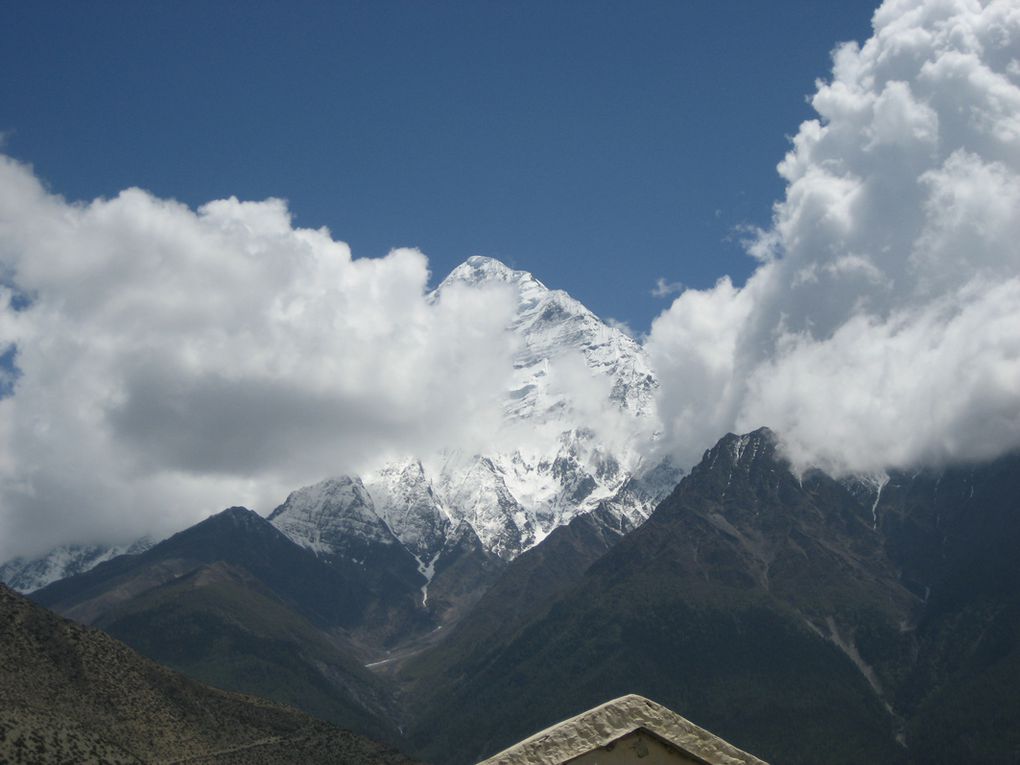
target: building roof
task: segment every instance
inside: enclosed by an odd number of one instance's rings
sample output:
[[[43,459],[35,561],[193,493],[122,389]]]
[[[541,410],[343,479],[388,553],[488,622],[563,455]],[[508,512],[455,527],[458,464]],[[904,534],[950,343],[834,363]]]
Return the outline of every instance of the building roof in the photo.
[[[592,750],[605,746],[639,729],[646,730],[682,752],[709,765],[768,765],[764,761],[735,747],[706,730],[695,725],[671,710],[646,698],[632,694],[617,698],[546,729],[483,761],[480,765],[558,765]]]

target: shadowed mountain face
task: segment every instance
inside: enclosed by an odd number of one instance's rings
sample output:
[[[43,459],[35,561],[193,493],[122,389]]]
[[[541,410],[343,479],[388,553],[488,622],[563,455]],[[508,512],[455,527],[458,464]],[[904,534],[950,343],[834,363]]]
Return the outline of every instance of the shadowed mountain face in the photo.
[[[344,557],[321,559],[311,551],[296,545],[264,518],[245,508],[230,508],[164,541],[139,555],[119,557],[76,577],[63,580],[33,593],[33,599],[71,618],[90,623],[116,606],[152,587],[168,582],[204,564],[223,562],[244,569],[283,602],[320,626],[340,628],[357,638],[382,644],[421,621],[421,630],[429,626],[428,617],[418,609],[421,581],[412,562],[408,563],[398,549],[371,551],[372,561],[355,562]]]
[[[901,661],[888,681],[893,705],[908,718],[907,736],[916,763],[944,763],[964,761],[1015,762],[1020,749],[1020,696],[1015,689],[1020,685],[1020,514],[1020,457],[1010,456],[982,466],[891,475],[876,506],[878,524],[890,555],[900,567],[902,580],[922,603],[910,632],[909,661]],[[882,645],[890,642],[879,635],[868,636],[870,643]]]
[[[9,763],[66,762],[98,762],[133,763],[183,760],[204,763],[374,763],[393,765],[411,762],[399,753],[290,709],[249,697],[208,688],[141,657],[103,633],[60,618],[0,585],[0,748],[0,761]]]
[[[33,599],[69,617],[102,628],[149,657],[218,687],[261,695],[296,706],[324,718],[386,740],[396,739],[399,717],[386,684],[363,667],[372,640],[406,628],[406,621],[416,619],[417,581],[405,585],[398,575],[381,565],[372,571],[343,561],[329,563],[293,543],[259,515],[242,508],[230,508],[138,555],[121,557],[33,593]]]
[[[467,762],[500,749],[532,732],[616,695],[633,691],[656,699],[750,751],[783,763],[1009,761],[1020,735],[1006,720],[1020,719],[1020,701],[1011,689],[1020,678],[1017,544],[1020,540],[1020,460],[1013,456],[985,466],[888,477],[888,481],[835,480],[818,472],[796,477],[777,453],[774,436],[765,429],[745,436],[728,436],[713,448],[644,525],[609,550],[581,578],[525,616],[512,616],[509,637],[475,640],[462,665],[444,658],[444,646],[409,663],[422,713],[411,736],[426,758],[448,751],[452,762]],[[459,634],[484,635],[487,599],[447,640],[451,647]]]
[[[418,653],[403,665],[397,667],[399,680],[412,685],[423,678],[441,677],[442,684],[459,683],[472,677],[497,650],[509,644],[523,628],[543,614],[546,609],[580,580],[586,570],[624,536],[617,515],[597,509],[556,529],[540,544],[517,557],[460,624],[430,651]]]
[[[318,560],[315,556],[296,546],[264,519],[246,508],[231,508],[169,538],[140,555],[118,557],[81,575],[62,580],[34,593],[33,599],[70,617],[88,623],[117,603],[128,600],[144,590],[171,580],[203,564],[222,562],[241,567],[266,584],[269,590],[319,623],[352,626],[363,617],[370,601],[371,584],[386,590],[387,585],[396,589],[388,572],[361,573],[351,566],[349,570],[341,571]]]

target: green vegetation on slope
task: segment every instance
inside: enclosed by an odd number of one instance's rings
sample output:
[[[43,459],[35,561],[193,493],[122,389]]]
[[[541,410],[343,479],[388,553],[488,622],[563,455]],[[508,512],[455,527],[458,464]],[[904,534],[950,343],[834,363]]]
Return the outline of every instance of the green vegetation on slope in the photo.
[[[369,763],[392,765],[410,762],[399,753],[293,710],[263,700],[209,688],[141,657],[104,633],[66,621],[0,585],[0,761],[14,763],[63,762],[237,762],[241,751],[244,762]]]

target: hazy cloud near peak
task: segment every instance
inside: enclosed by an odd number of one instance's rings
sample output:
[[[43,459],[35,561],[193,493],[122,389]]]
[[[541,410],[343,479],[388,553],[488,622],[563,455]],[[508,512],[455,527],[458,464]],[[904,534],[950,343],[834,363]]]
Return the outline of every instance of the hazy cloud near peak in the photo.
[[[6,286],[0,289],[0,348],[17,347],[14,394],[0,401],[0,558],[66,541],[131,537],[146,531],[171,531],[227,505],[246,503],[265,511],[297,486],[343,470],[356,470],[389,451],[403,453],[444,442],[473,448],[501,416],[501,395],[511,372],[511,339],[505,330],[515,300],[508,290],[449,288],[438,301],[428,300],[428,261],[416,250],[396,250],[380,259],[352,259],[348,247],[323,230],[294,229],[284,201],[217,200],[195,210],[132,188],[112,199],[72,205],[46,192],[28,167],[0,156],[0,262]],[[17,293],[28,297],[28,308],[12,305]]]
[[[660,407],[666,422],[666,443],[687,462],[693,461],[714,435],[768,425],[780,432],[788,452],[799,466],[817,465],[834,472],[869,471],[949,460],[986,458],[1020,446],[1020,146],[1020,9],[1007,0],[978,3],[961,0],[897,0],[885,3],[873,16],[874,34],[862,47],[852,42],[836,49],[831,80],[820,81],[811,102],[819,117],[802,124],[778,170],[787,183],[786,197],[776,205],[771,229],[759,233],[749,248],[763,263],[742,289],[724,280],[710,290],[685,292],[654,323],[647,345],[662,381]]]

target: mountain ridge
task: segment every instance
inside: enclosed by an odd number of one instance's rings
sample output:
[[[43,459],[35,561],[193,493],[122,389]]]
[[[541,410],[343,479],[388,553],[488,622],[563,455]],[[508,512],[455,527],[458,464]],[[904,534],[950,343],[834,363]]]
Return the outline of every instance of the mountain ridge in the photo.
[[[636,530],[604,499],[507,563],[489,553],[469,523],[459,522],[436,559],[427,589],[414,556],[391,539],[378,549],[402,554],[402,576],[298,545],[258,514],[235,507],[137,556],[125,556],[40,591],[38,597],[74,614],[102,604],[104,592],[131,596],[96,612],[96,622],[151,653],[207,673],[215,661],[242,668],[235,679],[270,670],[276,685],[257,689],[286,701],[347,716],[341,704],[360,704],[362,730],[382,718],[397,721],[417,755],[458,765],[495,751],[543,726],[628,691],[653,696],[739,745],[779,762],[936,763],[971,758],[993,762],[1020,742],[1003,721],[1019,710],[1010,682],[1020,682],[1020,506],[1020,457],[1013,455],[986,464],[837,480],[820,471],[793,472],[774,433],[766,429],[721,438]],[[956,718],[981,734],[980,745],[955,740]],[[189,634],[186,645],[166,643],[167,634]],[[630,478],[626,491],[639,491],[639,479]],[[331,677],[311,667],[329,664]],[[341,605],[352,597],[360,610]],[[795,733],[784,721],[799,720]]]
[[[423,710],[440,710],[445,721],[426,711],[410,734],[422,756],[448,751],[451,763],[466,763],[507,746],[549,720],[566,718],[613,695],[630,691],[653,697],[772,762],[800,763],[1009,761],[1020,737],[1008,722],[1020,709],[1013,687],[1020,681],[1020,566],[1013,551],[1020,542],[1020,456],[1010,455],[993,462],[912,473],[891,472],[885,486],[855,487],[818,471],[795,475],[768,428],[748,434],[723,436],[644,523],[596,558],[578,580],[520,619],[507,641],[476,641],[468,656],[472,671],[461,677],[441,652],[412,660],[408,671]],[[480,628],[468,618],[457,629],[468,635]]]

